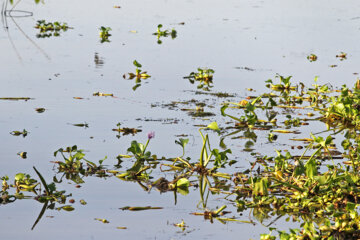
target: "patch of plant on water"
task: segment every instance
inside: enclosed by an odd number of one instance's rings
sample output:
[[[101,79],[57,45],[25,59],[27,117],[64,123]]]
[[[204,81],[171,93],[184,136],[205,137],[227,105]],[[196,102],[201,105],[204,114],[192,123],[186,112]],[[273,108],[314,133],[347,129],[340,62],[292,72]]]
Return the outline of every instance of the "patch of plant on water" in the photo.
[[[111,36],[110,31],[113,30],[109,27],[106,27],[102,26],[99,28],[100,32],[99,34],[100,38],[100,42],[102,43],[106,42],[110,42],[109,37]]]
[[[76,145],[71,147],[61,148],[54,152],[55,158],[59,153],[62,157],[64,161],[54,161],[57,167],[57,174],[61,174],[61,178],[54,177],[54,182],[61,183],[64,177],[68,180],[70,180],[78,184],[83,183],[83,177],[95,175],[99,177],[106,177],[107,175],[103,165],[102,164],[107,157],[103,159],[98,161],[98,164],[85,159],[85,155],[81,149],[78,149]]]
[[[309,54],[311,55],[307,56],[307,58],[310,62],[314,62],[317,61],[318,58],[317,55],[313,54]]]
[[[36,25],[35,26],[36,29],[39,29],[39,33],[35,36],[38,38],[48,38],[53,36],[57,37],[60,36],[61,31],[64,32],[68,30],[68,29],[73,29],[66,24],[68,23],[52,22],[47,22],[44,20],[38,20]]]
[[[9,133],[12,135],[15,136],[21,136],[25,138],[28,134],[29,132],[27,130],[23,129],[23,131],[18,131],[15,130]]]
[[[134,59],[133,64],[136,68],[135,71],[135,73],[131,73],[125,74],[123,76],[124,79],[128,79],[130,80],[135,79],[135,84],[132,89],[133,89],[134,92],[138,87],[142,86],[141,85],[141,80],[143,79],[147,79],[151,77],[146,71],[143,71],[141,70],[142,66],[136,59],[135,61]]]
[[[71,194],[66,195],[65,191],[61,191],[57,190],[56,183],[52,182],[53,183],[48,184],[38,170],[34,166],[33,168],[34,170],[40,180],[40,181],[37,180],[30,175],[25,173],[19,173],[15,175],[13,183],[10,182],[10,178],[8,176],[4,176],[0,178],[2,181],[2,187],[0,193],[0,205],[4,205],[12,203],[17,200],[28,199],[33,199],[43,204],[43,207],[32,228],[33,230],[47,209],[56,210],[60,210],[71,211],[75,209],[70,205],[65,205],[67,199]]]
[[[161,107],[166,108],[173,110],[180,110],[188,113],[189,116],[196,118],[202,118],[214,116],[216,115],[215,113],[205,110],[207,106],[207,108],[213,108],[212,104],[207,104],[204,102],[193,99],[192,99],[188,101],[172,101],[171,103],[165,104],[160,105]],[[153,104],[152,107],[155,107],[159,105]],[[192,105],[191,107],[188,105]]]
[[[1,203],[6,204],[22,198],[22,192],[33,193],[33,198],[39,201],[63,203],[64,193],[52,187],[66,179],[80,185],[88,177],[110,178],[115,177],[121,181],[134,182],[147,192],[155,189],[162,193],[174,194],[174,204],[178,202],[178,194],[187,195],[191,189],[199,192],[200,203],[196,205],[198,211],[190,213],[195,216],[201,216],[210,221],[229,222],[239,222],[251,224],[261,224],[269,228],[269,232],[261,235],[259,239],[360,239],[360,178],[359,174],[360,166],[360,79],[352,89],[344,85],[338,90],[327,84],[319,85],[317,77],[311,87],[306,87],[303,83],[293,84],[290,77],[277,75],[275,80],[265,81],[271,91],[255,96],[249,96],[236,102],[224,102],[219,113],[228,120],[221,129],[215,121],[198,129],[202,141],[198,156],[187,156],[186,149],[189,139],[181,138],[175,140],[175,144],[181,146],[181,152],[173,157],[160,157],[148,150],[150,143],[155,136],[155,132],[150,132],[145,143],[133,140],[125,153],[117,155],[117,163],[113,166],[103,165],[104,158],[95,163],[85,159],[85,152],[76,146],[61,148],[54,153],[55,157],[61,155],[62,159],[55,161],[56,173],[53,184],[48,185],[37,171],[41,183],[25,174],[17,175],[14,184],[10,185],[6,176],[2,178],[3,182]],[[295,148],[286,144],[283,150],[276,150],[274,154],[255,152],[259,132],[268,138],[269,144],[277,141],[277,135],[290,136],[288,143],[295,142],[304,144]],[[231,168],[237,162],[231,155],[234,150],[226,146],[228,137],[246,140],[243,151],[250,152],[251,159],[247,168]],[[314,122],[323,124],[325,130],[305,137],[295,137],[307,126]],[[284,229],[272,227],[278,221],[293,221],[299,228]],[[132,211],[153,210],[162,208],[146,206],[127,206],[120,209]],[[212,147],[209,131],[219,134],[220,138],[219,148]],[[214,195],[217,199],[223,198],[224,205],[215,207],[210,206],[209,199]],[[236,215],[228,216],[227,207],[236,208]],[[15,193],[9,193],[9,188],[14,189]],[[299,156],[295,153],[304,148]],[[340,143],[342,150],[336,148]],[[175,226],[183,227],[186,223]]]
[[[162,44],[161,38],[163,37],[167,38],[165,37],[171,36],[172,39],[175,39],[177,36],[177,31],[175,29],[167,30],[162,30],[160,29],[164,26],[161,24],[160,23],[157,27],[157,32],[156,32],[152,34],[157,36],[157,42],[158,44]]]
[[[198,84],[197,88],[206,91],[210,91],[210,87],[211,89],[213,87],[212,82],[213,84],[213,74],[216,72],[212,69],[204,68],[197,68],[198,72],[192,72],[187,76],[184,77],[184,79],[188,79],[191,84],[193,84],[196,82],[198,82]]]
[[[116,126],[118,127],[111,130],[119,133],[115,136],[118,138],[122,137],[121,136],[120,134],[122,133],[124,137],[125,136],[131,134],[133,136],[138,133],[141,132],[142,132],[142,130],[137,128],[131,128],[125,127],[121,128],[121,124],[119,121]]]

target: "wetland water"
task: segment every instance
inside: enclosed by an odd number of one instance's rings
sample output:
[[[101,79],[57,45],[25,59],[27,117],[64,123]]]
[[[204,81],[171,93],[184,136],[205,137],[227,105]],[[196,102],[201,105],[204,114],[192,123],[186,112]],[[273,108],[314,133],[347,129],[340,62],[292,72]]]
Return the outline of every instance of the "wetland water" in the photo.
[[[2,0],[2,28],[0,32],[0,48],[1,78],[0,98],[31,98],[26,100],[0,99],[0,151],[1,155],[0,176],[9,176],[9,184],[13,184],[15,173],[26,173],[40,181],[33,169],[34,165],[48,183],[61,178],[56,161],[64,161],[59,154],[54,158],[55,150],[75,145],[82,149],[86,159],[95,163],[107,156],[103,163],[105,170],[125,171],[133,166],[135,160],[122,157],[121,166],[114,167],[119,161],[115,158],[120,154],[126,154],[133,140],[146,144],[149,132],[156,132],[147,149],[158,157],[173,158],[182,155],[182,148],[174,142],[180,138],[189,139],[184,156],[196,162],[202,147],[202,138],[197,129],[216,121],[222,130],[220,135],[207,130],[213,147],[218,147],[220,138],[234,131],[225,129],[231,120],[221,115],[220,108],[224,102],[238,102],[249,96],[255,96],[267,90],[263,81],[275,78],[276,74],[291,76],[294,84],[301,82],[311,86],[315,76],[319,76],[319,83],[339,87],[344,84],[352,86],[356,80],[359,69],[360,52],[357,43],[360,36],[359,1],[292,1],[280,0],[268,1],[168,0],[150,1],[146,0],[132,1],[57,1],[45,0],[39,3],[22,0],[15,6]],[[211,193],[202,199],[198,177],[189,178],[191,186],[187,195],[178,194],[175,201],[173,191],[159,191],[153,182],[161,177],[170,181],[174,179],[174,171],[164,172],[159,164],[147,173],[154,178],[141,181],[143,188],[135,181],[124,181],[110,173],[106,176],[82,176],[84,182],[75,182],[64,177],[62,182],[56,184],[57,190],[66,190],[67,204],[56,203],[54,209],[48,208],[33,230],[33,225],[43,207],[43,203],[30,199],[18,199],[14,202],[0,205],[2,239],[64,239],[102,239],[108,237],[127,237],[133,239],[259,239],[261,233],[269,233],[267,226],[277,217],[262,219],[250,211],[238,212],[234,197],[224,200],[225,195]],[[289,150],[288,139],[299,135],[280,135],[275,143],[269,144],[267,132],[258,131],[256,140],[248,135],[243,138],[243,131],[225,139],[225,143],[232,151],[228,158],[237,162],[220,170],[231,175],[249,168],[254,159],[251,153],[276,156],[274,149]],[[197,88],[197,80],[193,85],[184,77],[200,68],[214,69],[213,86],[208,92]],[[57,36],[38,38],[39,29],[35,28],[38,20],[65,23],[71,28]],[[234,218],[239,221],[211,221],[190,213],[217,209],[226,204],[227,218]],[[122,78],[124,74],[135,72],[134,60],[138,61],[151,77],[143,80],[134,92],[137,81]],[[310,132],[319,132],[327,128],[321,123],[300,127],[301,137],[308,138]],[[162,30],[176,30],[176,37],[167,36],[160,37],[161,45],[154,34],[159,24],[163,24]],[[282,230],[298,227],[299,223],[287,223],[284,216],[271,225]],[[127,206],[149,206],[163,208],[140,211],[120,210]],[[110,27],[108,40],[101,43],[100,26]],[[142,130],[135,134],[112,131],[119,128],[134,128]],[[212,113],[205,116],[189,116],[197,108]],[[27,136],[15,136],[9,132],[27,130]],[[74,206],[74,211],[55,210],[65,205]],[[316,54],[318,59],[312,63],[306,58],[311,54]],[[342,61],[335,56],[343,52],[347,53],[347,58]],[[183,220],[186,225],[184,230],[175,225]],[[221,97],[209,93],[229,93],[229,96]],[[231,191],[231,187],[222,186],[221,191]],[[22,152],[28,153],[25,159],[18,156]],[[106,219],[109,223],[94,220],[95,218]],[[295,150],[291,153],[301,155],[302,150]],[[95,96],[97,92],[113,96]],[[256,92],[248,92],[246,88],[253,88]],[[81,198],[86,201],[86,206],[80,203]],[[296,116],[299,112],[289,112],[290,115]],[[216,180],[215,186],[221,186],[221,182]],[[28,191],[25,195],[36,196]],[[68,203],[73,198],[75,203]]]

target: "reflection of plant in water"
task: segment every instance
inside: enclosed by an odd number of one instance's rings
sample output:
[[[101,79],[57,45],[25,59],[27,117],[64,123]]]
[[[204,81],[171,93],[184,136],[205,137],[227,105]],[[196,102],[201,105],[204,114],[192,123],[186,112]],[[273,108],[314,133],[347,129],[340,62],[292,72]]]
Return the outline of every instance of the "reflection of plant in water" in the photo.
[[[41,2],[44,3],[44,0],[35,0],[33,1],[37,4]],[[14,4],[14,0],[9,0],[10,4]]]
[[[54,36],[60,36],[60,32],[63,31],[65,32],[66,31],[71,28],[66,23],[54,22],[47,22],[44,20],[38,20],[36,26],[34,27],[40,30],[40,31],[41,32],[36,35],[37,38],[44,38]]]
[[[128,73],[128,77],[125,73],[123,76],[124,79],[128,79],[130,80],[135,79],[135,85],[132,89],[135,91],[137,88],[141,86],[141,79],[146,79],[151,77],[152,76],[148,75],[146,71],[142,71],[141,69],[142,65],[138,62],[135,60],[134,59],[133,64],[136,67],[135,72],[136,73]]]
[[[112,35],[109,33],[112,29],[110,27],[106,27],[102,26],[99,28],[100,32],[101,33],[99,33],[101,41],[99,42],[103,43],[106,42],[110,42],[109,37]]]
[[[192,72],[187,76],[183,77],[186,79],[189,79],[189,82],[193,84],[196,82],[199,82],[197,88],[200,89],[207,91],[209,91],[213,86],[212,87],[213,79],[213,75],[215,71],[213,69],[203,68],[205,69],[199,68],[198,67],[198,72]]]
[[[143,132],[141,131],[143,130],[135,128],[131,128],[125,127],[121,128],[121,124],[120,122],[116,124],[118,128],[115,128],[111,130],[119,133],[115,136],[118,138],[120,138],[120,133],[123,133],[123,136],[127,135],[132,134],[132,136],[133,136],[139,132]]]
[[[47,208],[48,209],[55,209],[56,204],[62,204],[63,206],[56,208],[58,210],[62,210],[71,211],[75,209],[69,205],[64,205],[66,202],[66,200],[69,195],[64,195],[65,191],[58,191],[55,183],[47,184],[45,180],[38,170],[34,166],[34,170],[38,176],[40,180],[40,182],[30,176],[29,174],[21,173],[16,174],[14,178],[14,184],[8,184],[9,177],[5,176],[1,178],[2,182],[2,188],[0,192],[0,204],[6,204],[11,203],[18,199],[34,199],[44,204],[43,208],[40,213],[32,228],[33,229],[40,220]],[[34,195],[25,195],[24,192],[34,193]],[[8,192],[14,188],[15,193]]]
[[[104,159],[100,160],[98,165],[90,161],[85,159],[85,155],[82,150],[78,149],[76,145],[66,148],[65,149],[61,148],[54,152],[55,158],[59,152],[65,161],[55,161],[58,167],[58,172],[63,174],[59,181],[55,178],[57,182],[61,182],[63,177],[65,176],[65,178],[73,181],[76,183],[83,183],[82,177],[90,175],[96,175],[100,177],[106,176],[103,165],[102,164],[106,157]],[[64,155],[67,154],[68,156]]]
[[[119,155],[118,162],[132,165],[122,171],[120,163],[111,168],[103,165],[101,159],[98,165],[84,159],[84,153],[75,146],[59,150],[54,153],[63,155],[63,161],[56,162],[59,172],[69,175],[68,179],[82,183],[87,176],[105,177],[115,176],[122,180],[135,182],[146,191],[156,189],[163,193],[172,192],[177,204],[177,194],[188,195],[191,189],[199,190],[200,200],[197,206],[200,211],[191,214],[203,216],[211,222],[215,219],[223,223],[231,221],[245,222],[253,224],[257,222],[270,229],[270,233],[260,235],[261,239],[276,239],[275,233],[281,239],[360,239],[360,179],[359,175],[360,165],[360,138],[359,129],[360,81],[357,81],[353,90],[344,86],[340,90],[332,91],[326,86],[315,84],[307,90],[304,85],[299,94],[294,93],[295,87],[290,84],[290,78],[283,78],[279,87],[273,88],[274,92],[262,94],[236,103],[228,103],[220,110],[223,116],[237,123],[228,128],[219,128],[216,121],[198,129],[203,143],[199,146],[199,156],[193,160],[186,156],[185,148],[190,140],[181,138],[174,142],[181,147],[180,157],[159,157],[147,150],[154,136],[153,132],[149,133],[145,145],[133,140],[127,151],[130,155]],[[253,159],[247,168],[228,168],[237,161],[230,160],[228,156],[231,152],[223,142],[225,138],[241,133],[236,139],[246,139],[245,147],[253,147],[257,142],[259,130],[266,133],[260,136],[267,136],[270,142],[276,139],[274,133],[287,133],[291,131],[278,128],[295,127],[300,130],[309,120],[302,117],[315,115],[304,112],[316,112],[319,116],[310,120],[324,122],[328,130],[337,135],[344,150],[342,154],[336,152],[336,144],[339,140],[330,135],[311,134],[311,138],[290,139],[307,143],[306,150],[300,155],[294,155],[286,144],[283,151],[277,150],[275,156],[262,155],[264,152],[252,153]],[[50,202],[63,203],[64,193],[53,188],[58,181],[55,177],[55,183],[48,185],[36,170],[41,182],[26,174],[17,174],[13,185],[9,183],[9,177],[3,177],[0,203],[6,204],[25,197],[24,193],[32,193],[38,201],[45,202],[43,208],[47,209]],[[299,225],[299,229],[290,229],[286,231],[273,227],[274,223],[282,218],[292,221]],[[221,134],[220,146],[224,151],[211,147],[209,134],[204,133],[210,129]],[[235,206],[239,215],[231,218],[223,218],[227,207]],[[227,204],[214,207],[209,206],[213,195],[218,199],[222,197]],[[135,211],[157,209],[161,207],[125,207],[121,209]],[[230,111],[241,111],[243,116],[235,117]],[[240,216],[249,215],[249,221],[241,221]],[[287,116],[292,114],[303,113],[295,118]],[[73,210],[68,206],[62,206],[62,210]],[[231,175],[219,171],[231,171]],[[335,163],[335,159],[345,161]],[[9,193],[9,189],[14,189],[14,193]],[[182,227],[184,223],[176,226]]]
[[[168,37],[170,35],[172,39],[175,39],[177,37],[177,33],[175,29],[170,30],[166,30],[162,31],[161,28],[164,26],[161,24],[160,23],[157,27],[157,32],[156,32],[152,34],[157,36],[157,43],[160,44],[163,42],[159,39],[162,37]]]

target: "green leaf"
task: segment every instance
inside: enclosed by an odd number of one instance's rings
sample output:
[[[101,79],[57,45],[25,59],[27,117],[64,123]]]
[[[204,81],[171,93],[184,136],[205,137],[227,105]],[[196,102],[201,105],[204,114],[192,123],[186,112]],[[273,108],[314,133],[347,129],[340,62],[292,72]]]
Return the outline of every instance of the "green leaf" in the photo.
[[[346,210],[349,211],[354,211],[354,210],[356,206],[356,204],[351,202],[347,202],[346,205]]]
[[[73,211],[74,209],[75,208],[69,205],[67,205],[60,208],[66,211]]]
[[[143,66],[135,60],[134,59],[133,63],[136,67],[140,68]]]
[[[305,169],[306,175],[308,178],[313,179],[314,177],[317,173],[317,165],[315,159],[311,158],[313,159],[309,159],[305,165]]]
[[[329,145],[329,143],[330,145],[333,139],[330,135],[326,138],[325,142],[325,146]]]
[[[262,179],[257,179],[257,180],[254,185],[253,194],[256,195],[260,195],[265,196],[263,195],[268,195],[268,178],[260,178]]]
[[[211,129],[215,131],[220,131],[220,130],[218,126],[217,122],[214,122],[210,123],[207,127],[207,128]]]
[[[45,180],[38,170],[33,166],[33,168],[39,177],[45,189],[46,194],[49,195],[51,194],[49,193],[51,193]]]
[[[185,195],[187,195],[189,192],[190,181],[189,180],[185,178],[182,178],[180,179],[176,182],[177,190],[180,194]]]
[[[225,105],[221,107],[221,115],[223,116],[227,116],[227,113],[226,115],[225,111],[228,107],[228,105]]]
[[[184,149],[185,147],[189,141],[189,139],[185,139],[181,138],[179,140],[175,140],[175,143],[183,147]]]
[[[104,161],[107,159],[107,156],[105,156],[104,159],[99,160],[99,161],[100,166],[103,162]]]
[[[21,181],[25,179],[25,174],[23,173],[19,173],[15,175],[15,180],[17,181]]]
[[[178,180],[176,184],[178,188],[188,188],[190,184],[190,181],[186,178],[182,178]]]

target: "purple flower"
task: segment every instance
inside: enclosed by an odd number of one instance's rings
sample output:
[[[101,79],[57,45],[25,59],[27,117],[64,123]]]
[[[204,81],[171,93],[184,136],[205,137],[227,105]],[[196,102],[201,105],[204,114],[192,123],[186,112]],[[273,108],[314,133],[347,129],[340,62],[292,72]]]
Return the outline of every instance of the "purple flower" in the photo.
[[[155,137],[155,133],[156,132],[152,131],[148,133],[148,138],[149,140]]]

